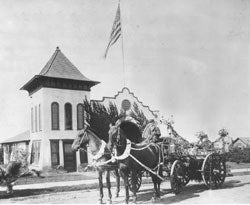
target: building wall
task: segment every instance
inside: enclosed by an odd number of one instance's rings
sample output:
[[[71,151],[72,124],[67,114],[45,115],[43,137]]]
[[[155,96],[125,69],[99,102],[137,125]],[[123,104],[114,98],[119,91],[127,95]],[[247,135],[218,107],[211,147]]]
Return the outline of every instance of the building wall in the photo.
[[[41,106],[41,129],[36,132],[31,133],[31,141],[30,145],[34,141],[39,140],[41,141],[40,156],[40,160],[38,164],[31,167],[38,169],[43,169],[47,167],[51,168],[51,153],[50,140],[59,140],[60,165],[63,166],[63,140],[74,140],[78,132],[77,127],[77,104],[82,103],[85,98],[89,99],[90,95],[89,91],[70,90],[50,88],[42,88],[31,95],[30,106],[34,108],[40,104]],[[59,105],[59,130],[52,130],[51,125],[51,104],[56,101]],[[64,107],[65,103],[70,103],[72,106],[72,130],[65,130],[65,126]],[[79,165],[79,158],[77,155],[77,162]],[[39,121],[39,117],[37,114],[37,122]],[[31,154],[31,145],[29,151]],[[79,153],[76,154],[79,155]]]
[[[233,147],[242,149],[247,147],[247,145],[240,140],[237,140],[233,145]]]

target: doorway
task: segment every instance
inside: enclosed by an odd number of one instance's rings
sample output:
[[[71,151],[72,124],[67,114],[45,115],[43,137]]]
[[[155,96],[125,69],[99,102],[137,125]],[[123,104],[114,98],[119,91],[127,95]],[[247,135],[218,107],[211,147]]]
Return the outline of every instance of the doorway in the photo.
[[[72,146],[73,141],[64,141],[63,143],[64,159],[64,169],[69,172],[75,172],[76,170],[76,153],[72,150],[71,146]]]

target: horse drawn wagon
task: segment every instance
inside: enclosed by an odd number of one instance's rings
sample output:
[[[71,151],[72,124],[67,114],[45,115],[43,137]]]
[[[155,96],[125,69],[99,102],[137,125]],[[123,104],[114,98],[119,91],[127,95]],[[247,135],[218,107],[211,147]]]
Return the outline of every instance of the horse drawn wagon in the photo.
[[[99,167],[100,198],[100,202],[102,202],[103,194],[102,187],[102,179],[101,174],[104,169],[111,170],[110,165],[117,171],[119,169],[124,181],[126,192],[126,203],[128,203],[129,196],[128,192],[129,188],[133,193],[134,202],[136,202],[136,193],[139,189],[141,185],[143,173],[148,172],[152,179],[154,186],[154,199],[160,198],[160,183],[166,180],[170,180],[171,187],[174,193],[176,194],[180,193],[181,189],[191,180],[201,181],[202,179],[209,188],[213,188],[221,186],[225,180],[226,172],[225,162],[219,154],[211,152],[209,153],[205,153],[200,150],[195,154],[191,154],[187,152],[187,142],[176,133],[171,124],[168,124],[170,131],[170,137],[166,137],[158,142],[150,142],[150,138],[152,134],[149,129],[151,125],[149,123],[141,136],[137,125],[130,121],[122,121],[113,126],[111,126],[109,132],[109,140],[108,144],[102,142],[89,126],[85,126],[73,143],[72,147],[76,150],[86,144],[92,145],[88,147],[94,153],[98,163],[93,165]],[[107,182],[109,192],[110,202],[111,198],[109,174],[108,171]],[[119,178],[117,178],[117,196],[119,191]],[[115,154],[111,154],[105,149],[113,150],[115,149]],[[184,140],[185,144],[180,142]]]
[[[116,145],[116,149],[119,156],[114,157],[124,168],[124,173],[127,173],[128,183],[128,187],[134,194],[136,199],[136,193],[139,189],[141,184],[141,176],[144,171],[146,171],[151,175],[155,190],[154,196],[159,197],[159,192],[160,182],[169,179],[170,181],[172,191],[176,194],[180,193],[181,189],[191,180],[201,181],[203,180],[206,186],[210,188],[219,188],[223,183],[226,176],[226,168],[225,161],[221,155],[210,150],[198,149],[195,154],[188,152],[189,143],[177,134],[177,133],[173,128],[171,123],[166,123],[170,131],[170,135],[157,142],[150,142],[150,140],[145,140],[141,143],[137,144],[132,143],[129,139],[132,135],[127,134],[126,130],[122,129],[123,124],[128,122],[121,122],[110,128],[109,141]],[[153,135],[148,133],[149,137]]]

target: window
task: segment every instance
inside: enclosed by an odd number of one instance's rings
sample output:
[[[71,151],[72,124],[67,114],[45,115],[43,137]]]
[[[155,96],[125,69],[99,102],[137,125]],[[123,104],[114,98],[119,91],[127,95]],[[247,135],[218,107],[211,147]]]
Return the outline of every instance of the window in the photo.
[[[42,131],[41,122],[41,105],[39,104],[38,114],[39,118],[38,121],[39,119],[39,124],[38,122],[39,127],[39,131]]]
[[[33,108],[31,108],[31,130],[32,134],[34,131],[34,127],[33,123],[34,119],[33,112]]]
[[[37,126],[37,106],[35,106],[35,132],[37,132],[38,131]]]
[[[59,157],[59,142],[58,140],[54,140],[52,141],[51,142],[51,163],[52,167],[56,166],[60,164]]]
[[[77,107],[77,129],[79,130],[83,129],[84,123],[84,109],[83,104],[78,104]]]
[[[31,155],[30,164],[37,164],[39,163],[40,155],[40,149],[41,141],[34,141],[32,142]]]
[[[57,102],[53,102],[51,105],[51,116],[52,126],[52,130],[59,130],[59,104]]]
[[[72,130],[72,105],[70,103],[66,103],[65,106],[65,130]]]

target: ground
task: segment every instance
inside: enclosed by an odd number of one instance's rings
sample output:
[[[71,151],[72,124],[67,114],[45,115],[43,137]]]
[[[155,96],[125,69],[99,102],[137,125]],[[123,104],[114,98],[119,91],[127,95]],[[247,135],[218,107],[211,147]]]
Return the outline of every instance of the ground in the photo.
[[[231,162],[227,162],[226,161],[227,165],[229,165],[231,169],[237,169],[250,168],[250,163],[239,163]]]
[[[212,203],[215,204],[228,203],[232,204],[245,203],[250,203],[250,197],[249,193],[250,189],[250,175],[241,176],[227,177],[222,189],[214,190],[208,190],[202,182],[201,184],[195,183],[191,183],[183,189],[182,193],[176,196],[172,193],[170,193],[170,186],[168,181],[162,184],[161,195],[161,200],[156,203],[167,204],[175,203],[196,204],[208,204]],[[70,203],[93,204],[98,204],[99,192],[97,189],[75,190],[69,187],[66,189],[59,190],[59,186],[57,190],[50,189],[40,190],[36,190],[31,189],[27,190],[16,190],[15,195],[11,198],[0,199],[0,204],[13,203],[23,203],[27,204],[31,203],[33,204],[42,203],[59,204]],[[153,192],[152,193],[153,184],[143,184],[138,194],[138,203],[149,204],[147,203],[152,203],[151,199]],[[122,186],[120,197],[114,198],[113,202],[116,204],[124,203],[124,190]],[[106,188],[104,194],[105,196],[104,201],[107,202],[107,192]],[[112,193],[115,194],[115,190],[113,187]]]
[[[40,174],[44,177],[38,178],[40,177],[27,177],[19,178],[17,182],[18,185],[27,184],[33,184],[50,182],[69,181],[74,181],[90,179],[95,179],[98,177],[97,176],[96,172],[85,172],[73,173],[57,172],[53,172],[51,173],[42,173]],[[227,166],[228,164],[230,167],[230,169],[235,169],[250,168],[250,163],[240,163],[238,164],[234,162],[227,162]]]

